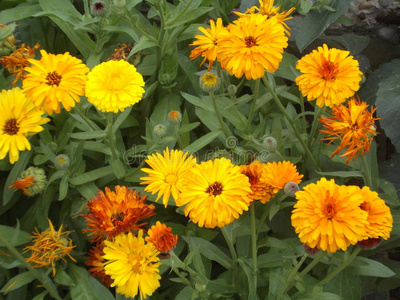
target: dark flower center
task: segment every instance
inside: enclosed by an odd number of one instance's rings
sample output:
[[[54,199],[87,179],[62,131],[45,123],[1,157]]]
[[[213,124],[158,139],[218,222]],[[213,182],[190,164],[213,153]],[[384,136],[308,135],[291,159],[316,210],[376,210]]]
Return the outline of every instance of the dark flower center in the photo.
[[[54,85],[59,86],[62,77],[55,71],[48,74],[46,78],[48,86],[49,85]]]
[[[325,209],[325,213],[328,218],[331,219],[336,215],[336,211],[334,206],[331,204],[327,204],[329,205],[326,205]]]
[[[124,220],[125,214],[122,212],[118,212],[120,213],[116,213],[111,216],[111,221],[114,226],[116,225],[116,222],[122,222]]]
[[[103,10],[105,7],[104,3],[100,1],[98,1],[94,3],[94,9],[97,10]]]
[[[335,64],[331,62],[324,62],[322,66],[321,73],[322,77],[327,80],[330,80],[335,79],[336,76],[339,70]]]
[[[223,189],[223,187],[221,183],[219,182],[215,182],[211,184],[210,184],[208,188],[206,189],[206,193],[209,193],[211,195],[215,195],[213,196],[220,195],[222,193]]]
[[[254,37],[250,36],[246,37],[245,38],[246,47],[250,47],[257,46],[256,39]]]
[[[5,134],[12,135],[16,135],[19,131],[19,127],[16,119],[13,118],[6,121],[4,127],[3,126],[3,131]]]

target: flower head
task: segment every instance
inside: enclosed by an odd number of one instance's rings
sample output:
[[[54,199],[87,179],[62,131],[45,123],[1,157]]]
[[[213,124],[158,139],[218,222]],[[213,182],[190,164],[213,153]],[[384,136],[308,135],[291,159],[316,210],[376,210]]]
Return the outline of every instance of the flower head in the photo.
[[[178,199],[184,183],[187,179],[190,170],[196,162],[195,158],[192,155],[188,156],[188,152],[184,153],[182,150],[169,150],[168,147],[163,151],[163,155],[156,153],[147,157],[146,162],[151,168],[141,168],[142,171],[149,175],[141,178],[140,179],[144,181],[139,184],[147,184],[145,191],[150,192],[153,194],[158,193],[156,201],[162,197],[163,204],[167,207],[171,194],[177,205],[178,203]]]
[[[8,153],[10,163],[14,164],[19,158],[19,151],[27,150],[31,150],[31,146],[27,138],[27,136],[35,134],[45,129],[41,126],[51,120],[42,116],[44,112],[36,109],[35,105],[25,95],[20,88],[14,88],[10,90],[2,90],[0,94],[0,111],[2,112],[0,116],[0,126],[1,130],[0,135],[0,159],[3,159]]]
[[[217,52],[219,45],[219,41],[222,36],[227,33],[227,29],[223,26],[221,18],[218,18],[216,23],[212,20],[210,20],[210,28],[205,29],[202,27],[197,28],[205,35],[195,35],[196,40],[188,46],[198,46],[190,52],[190,59],[192,60],[200,56],[204,57],[203,61],[201,62],[200,67],[207,59],[209,63],[208,70],[211,70],[213,64],[217,59]]]
[[[299,174],[295,165],[288,161],[284,161],[282,162],[270,162],[266,164],[264,174],[263,172],[261,181],[265,182],[274,188],[274,193],[276,193],[280,190],[284,189],[285,185],[289,182],[292,182],[298,184],[300,183],[303,176]]]
[[[228,27],[228,33],[221,38],[218,44],[218,58],[221,63],[221,67],[227,70],[230,74],[240,78],[245,74],[246,79],[257,79],[263,77],[266,69],[269,72],[274,72],[278,67],[283,57],[282,54],[287,45],[287,38],[284,31],[284,27],[279,21],[277,17],[267,18],[269,17],[259,14],[251,14],[247,16],[241,17]]]
[[[229,159],[224,158],[220,158],[212,161],[210,160],[194,166],[185,180],[186,181],[179,199],[178,207],[186,204],[185,211],[185,215],[190,217],[191,220],[199,226],[209,228],[222,227],[232,222],[239,217],[239,215],[248,210],[251,200],[248,196],[252,192],[248,177],[241,173],[239,166],[233,165]]]
[[[145,84],[142,75],[136,71],[136,67],[124,60],[115,61],[112,60],[102,63],[93,68],[88,75],[88,80],[86,86],[86,94],[88,101],[95,105],[100,111],[117,113],[119,111],[123,111],[128,107],[140,101],[145,91],[143,87]]]
[[[333,107],[331,112],[332,117],[327,118],[321,117],[319,121],[322,123],[326,130],[321,130],[320,133],[324,133],[329,136],[321,140],[326,140],[331,143],[336,140],[340,140],[340,144],[336,150],[332,153],[331,157],[340,153],[345,148],[345,152],[340,156],[342,157],[346,156],[346,164],[352,159],[356,160],[359,155],[365,155],[365,153],[369,151],[370,146],[376,133],[375,120],[379,120],[373,117],[376,108],[369,110],[367,109],[369,105],[364,102],[357,101],[354,97],[347,102],[347,106],[342,104]]]
[[[72,245],[72,241],[68,237],[69,231],[62,232],[62,225],[57,232],[49,219],[49,228],[44,231],[40,233],[37,229],[33,236],[31,237],[34,241],[34,245],[25,247],[24,250],[26,252],[30,250],[32,255],[25,261],[35,264],[32,266],[37,268],[44,267],[48,268],[52,267],[53,276],[55,275],[56,271],[54,267],[56,262],[60,260],[66,261],[64,257],[67,256],[71,258],[75,262],[77,261],[69,254],[75,246]]]
[[[24,195],[33,196],[40,193],[46,188],[47,182],[45,172],[42,168],[30,167],[22,172],[20,176],[17,180],[13,181],[13,185],[9,186],[9,188],[14,188],[17,190],[22,190]]]
[[[158,251],[162,254],[167,254],[174,249],[178,241],[178,236],[171,233],[172,228],[168,227],[164,224],[157,221],[155,225],[151,226],[148,232],[148,237],[145,238],[146,242],[154,244]]]
[[[132,50],[132,46],[128,45],[130,44],[123,43],[120,43],[116,46],[119,46],[119,48],[116,48],[108,60],[124,60],[126,61],[129,55],[131,50]]]
[[[182,120],[182,116],[180,112],[175,110],[173,110],[168,113],[169,119],[171,123],[176,125],[180,124],[181,120]]]
[[[364,201],[360,188],[356,186],[340,186],[336,184],[333,179],[328,181],[324,177],[316,183],[312,183],[306,186],[303,191],[296,192],[297,203],[294,205],[294,209],[291,217],[292,225],[299,236],[301,242],[307,244],[310,248],[315,248],[332,253],[340,249],[345,250],[352,244],[354,245],[365,236],[367,223],[368,213],[359,207]]]
[[[110,190],[109,188],[105,188],[105,193],[101,191],[92,199],[90,199],[87,205],[90,211],[88,214],[81,215],[86,219],[89,228],[84,230],[93,236],[91,241],[97,241],[103,238],[110,238],[121,233],[133,230],[139,230],[139,228],[148,223],[138,223],[141,221],[154,215],[155,206],[145,204],[147,196],[140,197],[139,193],[124,186],[115,186],[115,192]]]
[[[107,260],[104,267],[105,273],[111,277],[113,281],[111,287],[117,286],[116,292],[132,298],[133,298],[140,292],[140,299],[150,296],[160,285],[159,281],[161,277],[158,269],[160,265],[158,255],[159,253],[153,243],[145,243],[142,230],[140,230],[137,237],[133,236],[132,233],[117,235],[114,241],[105,241],[105,246],[103,250],[105,254],[103,257]]]
[[[68,156],[64,154],[59,154],[54,158],[53,163],[56,169],[59,170],[63,170],[68,169],[68,168],[70,165],[70,160]]]
[[[359,69],[359,62],[352,57],[354,56],[349,56],[350,52],[341,50],[335,48],[329,49],[325,43],[323,46],[313,51],[299,60],[296,67],[302,74],[296,78],[296,82],[302,94],[307,97],[307,101],[317,100],[316,104],[320,107],[325,105],[331,107],[339,104],[343,102],[348,98],[353,96],[358,89],[362,74]]]
[[[99,0],[98,1],[94,1],[91,6],[91,12],[93,16],[104,17],[107,12],[106,4],[103,1]]]
[[[207,72],[209,73],[205,73],[200,76],[199,83],[200,87],[206,92],[214,92],[218,89],[220,85],[220,81],[218,77],[215,73],[211,72]]]
[[[105,245],[103,240],[101,243],[96,243],[91,249],[88,256],[86,261],[85,264],[91,268],[88,270],[94,278],[100,278],[102,284],[108,287],[110,287],[112,280],[110,276],[105,273],[105,269],[104,268],[106,261],[103,257],[104,256],[104,252],[103,251]]]

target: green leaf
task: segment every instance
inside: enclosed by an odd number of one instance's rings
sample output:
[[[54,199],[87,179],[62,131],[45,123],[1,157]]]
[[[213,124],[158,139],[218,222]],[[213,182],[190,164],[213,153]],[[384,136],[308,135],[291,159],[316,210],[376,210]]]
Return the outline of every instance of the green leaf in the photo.
[[[6,293],[19,288],[31,282],[35,279],[35,276],[29,271],[25,272],[17,275],[10,279],[0,291],[2,293]]]
[[[258,256],[257,262],[258,268],[269,268],[278,267],[282,266],[284,258],[283,259],[283,254],[277,253],[269,253],[265,254],[262,254]]]
[[[200,122],[193,122],[195,123],[191,123],[183,125],[180,127],[178,133],[181,134],[188,132],[189,132],[195,128],[199,125],[200,125]]]
[[[125,170],[124,166],[119,158],[114,159],[111,164],[112,165],[113,171],[115,175],[118,179],[121,179],[125,174]]]
[[[295,78],[301,73],[296,69],[293,67],[296,66],[298,59],[297,57],[289,53],[284,52],[283,54],[283,58],[280,64],[279,63],[279,68],[275,71],[275,75],[295,82]]]
[[[69,175],[67,174],[64,176],[63,176],[60,182],[59,195],[58,201],[63,200],[64,200],[67,195],[68,191],[69,183]]]
[[[54,278],[54,281],[59,284],[67,286],[74,286],[75,284],[69,275],[61,268],[57,268],[56,274]]]
[[[318,174],[323,176],[327,176],[345,178],[352,178],[357,177],[361,178],[364,176],[362,171],[338,171],[326,172],[322,172],[314,171]]]
[[[186,12],[181,16],[178,19],[174,18],[175,16],[172,17],[172,21],[171,19],[167,20],[166,24],[165,29],[170,29],[178,26],[183,25],[186,23],[190,23],[195,20],[206,14],[214,9],[214,7],[200,7],[193,9]]]
[[[111,150],[108,145],[106,145],[100,142],[90,141],[85,141],[83,148],[86,150],[94,151],[97,152],[105,154],[109,156],[112,156],[112,154]]]
[[[352,1],[350,0],[333,0],[329,5],[336,11],[333,12],[326,10],[319,12],[316,10],[312,11],[305,16],[300,25],[296,38],[296,42],[297,46],[302,53],[305,48],[319,36],[322,34],[327,27],[338,19],[349,7]]]
[[[351,264],[348,268],[353,274],[364,275],[364,276],[383,277],[390,277],[395,275],[395,273],[389,268],[383,264],[377,261],[363,257],[358,256]]]
[[[302,0],[300,6],[299,13],[302,14],[306,15],[310,10],[312,6],[312,3],[305,0]]]
[[[218,129],[208,133],[195,141],[184,149],[183,151],[195,152],[201,149],[207,145],[216,138],[222,133],[222,130]]]
[[[249,259],[243,258],[241,257],[236,260],[239,264],[244,272],[246,276],[248,281],[249,293],[248,299],[258,299],[257,295],[257,291],[255,290],[255,286],[253,283],[253,273],[252,264],[251,264]]]
[[[60,11],[42,11],[33,15],[33,17],[43,17],[45,16],[50,17],[54,17],[59,19],[65,22],[73,25],[81,21],[81,18],[77,18],[77,17],[71,14]]]
[[[139,41],[139,37],[138,36],[134,30],[128,27],[121,26],[117,26],[105,25],[106,26],[102,26],[102,30],[108,31],[114,33],[112,32],[124,33],[128,34],[133,40],[133,41],[137,42]]]
[[[96,195],[99,190],[99,189],[95,184],[94,182],[88,182],[88,183],[80,185],[78,185],[75,187],[82,196],[87,200],[91,199],[92,198]]]
[[[124,121],[129,115],[132,110],[133,106],[129,106],[131,107],[126,108],[123,112],[119,114],[117,118],[114,122],[112,126],[112,133],[115,134],[115,133]]]
[[[102,138],[107,136],[107,133],[104,131],[92,131],[90,132],[85,132],[73,133],[69,133],[69,136],[76,139],[89,139]]]
[[[145,36],[141,36],[139,40],[132,49],[129,56],[128,56],[127,60],[129,60],[132,55],[138,52],[158,45],[156,42],[150,40],[146,37]]]
[[[33,298],[32,300],[43,300],[44,298],[48,293],[46,290],[44,291]]]
[[[110,175],[114,173],[113,168],[110,166],[105,166],[107,167],[102,167],[85,173],[77,176],[70,179],[70,183],[74,185],[81,185],[87,183],[92,182],[100,178]]]
[[[45,155],[47,156],[50,161],[55,161],[53,160],[57,157],[56,156],[52,150],[41,140],[40,141],[40,146]]]
[[[327,39],[331,41],[335,44],[336,44],[338,48],[343,48],[350,51],[351,55],[355,56],[356,55],[360,54],[368,45],[370,41],[370,38],[366,36],[362,36],[351,33],[347,33],[342,35],[334,36],[326,36],[326,40]]]
[[[346,300],[361,299],[361,281],[359,276],[356,276],[352,273],[349,270],[345,269],[327,283],[324,288],[324,292],[331,292],[340,296],[342,300]]]
[[[32,17],[35,13],[39,12],[42,10],[39,4],[28,5],[24,3],[13,8],[0,11],[0,19],[2,24],[5,24],[18,21],[21,20]]]
[[[16,228],[3,225],[0,225],[0,231],[4,239],[5,239],[14,246],[17,246],[25,244],[25,243],[29,242],[31,234],[29,234]],[[5,247],[5,246],[0,240],[0,247]]]

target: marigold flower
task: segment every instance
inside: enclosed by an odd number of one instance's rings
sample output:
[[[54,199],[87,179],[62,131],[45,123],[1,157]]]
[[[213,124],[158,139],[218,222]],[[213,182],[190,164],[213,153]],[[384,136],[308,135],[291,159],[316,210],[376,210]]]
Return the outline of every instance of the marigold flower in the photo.
[[[147,223],[138,223],[141,221],[154,215],[155,206],[152,204],[148,205],[144,203],[147,199],[147,196],[140,197],[140,194],[135,191],[137,190],[131,190],[125,186],[115,186],[115,192],[110,190],[109,188],[105,188],[105,193],[101,191],[92,199],[90,199],[87,205],[90,211],[88,214],[81,215],[85,218],[89,228],[84,230],[85,232],[89,232],[89,236],[93,236],[91,240],[93,243],[104,238],[107,239],[124,232],[128,232],[132,230],[138,230]]]
[[[87,258],[86,265],[91,267],[88,271],[90,272],[92,276],[96,278],[100,278],[102,284],[108,287],[110,287],[112,280],[110,276],[105,273],[105,269],[104,268],[106,261],[103,257],[105,254],[103,250],[105,246],[104,241],[100,242],[102,243],[97,243],[96,245],[92,247]]]
[[[220,38],[227,33],[227,29],[223,26],[221,18],[218,18],[216,23],[212,20],[210,20],[210,28],[204,29],[202,26],[197,28],[205,35],[196,35],[195,38],[198,39],[188,46],[198,46],[190,52],[190,59],[192,60],[200,56],[204,57],[203,61],[200,63],[200,67],[207,59],[209,63],[208,70],[211,70],[213,64],[217,59],[217,52],[219,45]]]
[[[209,228],[222,227],[232,222],[239,217],[239,215],[248,210],[251,200],[248,196],[252,192],[248,177],[240,172],[240,167],[233,165],[229,159],[224,158],[220,158],[212,161],[210,160],[194,166],[185,180],[186,182],[179,198],[178,207],[186,204],[185,211],[185,215],[190,217],[191,220],[199,226]]]
[[[0,94],[0,111],[2,112],[0,118],[0,128],[2,129],[0,133],[0,159],[4,159],[8,152],[10,164],[14,164],[19,158],[19,151],[27,150],[31,150],[31,146],[27,138],[27,136],[35,134],[45,129],[41,126],[51,120],[42,116],[44,112],[36,109],[35,105],[25,95],[20,88],[14,88],[10,90],[2,90]]]
[[[332,253],[340,249],[346,250],[350,244],[354,245],[365,236],[368,223],[368,213],[359,207],[364,201],[363,196],[358,186],[342,186],[335,184],[334,180],[326,180],[326,178],[322,178],[316,183],[312,183],[306,186],[303,191],[296,192],[297,203],[294,206],[291,218],[292,225],[299,236],[301,242],[312,248],[315,248]]]
[[[358,89],[362,74],[359,69],[359,62],[352,57],[354,56],[349,56],[350,52],[341,50],[335,48],[329,49],[325,43],[324,45],[311,53],[301,58],[298,62],[296,67],[302,74],[296,78],[296,82],[302,94],[307,97],[307,101],[317,100],[316,104],[320,107],[325,105],[331,107],[339,104],[343,102],[348,98],[353,96]]]
[[[39,42],[32,48],[28,45],[22,44],[20,48],[14,50],[14,52],[7,56],[0,58],[0,62],[9,72],[15,76],[15,78],[12,83],[14,87],[18,79],[25,79],[24,68],[28,67],[29,63],[28,59],[31,59],[35,57],[35,50],[40,47]]]
[[[341,104],[332,108],[332,117],[327,118],[321,117],[319,121],[321,122],[326,129],[324,130],[320,130],[320,133],[324,133],[328,135],[328,137],[321,140],[329,140],[329,144],[336,140],[340,140],[340,144],[336,150],[332,153],[331,157],[340,153],[344,148],[345,150],[341,157],[347,156],[345,164],[347,164],[351,159],[356,160],[359,155],[364,155],[368,152],[376,132],[375,121],[379,119],[372,116],[377,108],[372,108],[369,112],[367,108],[369,105],[364,102],[361,102],[354,97],[347,102],[347,106]]]
[[[144,181],[139,184],[146,184],[145,192],[158,193],[156,201],[162,197],[163,204],[167,207],[171,194],[177,205],[181,190],[185,181],[186,181],[190,170],[196,162],[195,158],[192,155],[188,156],[188,152],[185,153],[180,150],[169,150],[168,147],[163,151],[163,155],[156,153],[147,157],[146,162],[151,168],[141,168],[142,171],[149,175],[139,179]]]
[[[240,168],[241,173],[247,176],[249,180],[250,186],[252,192],[248,196],[252,201],[256,200],[260,200],[264,204],[269,201],[275,195],[274,188],[269,184],[264,181],[261,181],[263,173],[266,171],[266,164],[260,162],[256,160],[249,165],[241,165]]]
[[[123,111],[128,107],[140,101],[145,91],[143,87],[145,84],[142,75],[136,71],[136,67],[124,60],[115,61],[112,60],[104,62],[96,66],[89,72],[86,87],[86,94],[88,101],[95,105],[100,111],[117,113],[119,111]]]
[[[72,245],[72,240],[68,238],[69,231],[62,232],[62,224],[57,232],[49,219],[49,228],[44,231],[40,233],[37,229],[33,236],[31,237],[34,241],[34,245],[25,247],[24,252],[30,251],[32,252],[30,257],[25,259],[27,262],[35,264],[32,266],[36,268],[44,267],[48,268],[52,268],[53,277],[56,272],[55,263],[60,260],[66,261],[64,257],[68,256],[72,261],[77,262],[70,254],[74,247],[76,247]]]
[[[60,102],[67,111],[75,106],[75,102],[80,102],[79,96],[84,95],[84,89],[87,78],[86,73],[90,70],[81,60],[71,56],[68,52],[56,55],[48,53],[44,50],[40,50],[42,57],[40,60],[31,59],[27,60],[34,66],[24,68],[28,73],[23,81],[23,91],[30,97],[37,107],[42,109],[50,115],[54,112],[59,113],[61,109]]]
[[[266,164],[265,169],[262,175],[261,181],[265,182],[273,187],[273,192],[276,193],[280,190],[283,189],[288,182],[292,182],[298,184],[300,183],[303,176],[299,174],[295,165],[288,161],[281,162],[270,162]]]
[[[168,115],[169,117],[169,119],[171,123],[176,125],[180,124],[181,120],[182,120],[182,116],[181,113],[175,110],[171,110],[173,111],[170,111]]]
[[[168,227],[164,224],[157,221],[155,225],[151,226],[151,227],[148,231],[148,237],[145,238],[146,242],[153,243],[159,252],[163,255],[167,254],[174,249],[178,241],[178,236],[171,233],[172,228]]]
[[[115,237],[115,241],[105,241],[105,246],[103,250],[105,254],[103,257],[108,261],[104,267],[105,273],[111,277],[114,282],[111,285],[111,287],[117,286],[117,293],[133,298],[140,292],[140,300],[149,296],[160,286],[159,280],[162,278],[159,274],[159,267],[160,265],[158,255],[159,253],[153,243],[145,243],[142,230],[140,230],[137,237],[133,236],[132,233],[122,234]]]
[[[245,74],[246,79],[257,79],[263,77],[266,69],[269,72],[274,72],[278,67],[283,57],[282,54],[284,50],[288,45],[288,39],[284,31],[284,27],[279,21],[277,17],[267,18],[269,17],[259,14],[251,14],[240,18],[228,27],[228,33],[221,38],[218,43],[218,58],[221,63],[221,67],[227,70],[230,74],[240,78]]]
[[[9,186],[9,188],[14,188],[17,190],[22,190],[24,195],[33,196],[40,193],[46,188],[47,182],[45,172],[42,168],[30,167],[22,172],[20,176],[17,180],[13,181],[13,185]]]

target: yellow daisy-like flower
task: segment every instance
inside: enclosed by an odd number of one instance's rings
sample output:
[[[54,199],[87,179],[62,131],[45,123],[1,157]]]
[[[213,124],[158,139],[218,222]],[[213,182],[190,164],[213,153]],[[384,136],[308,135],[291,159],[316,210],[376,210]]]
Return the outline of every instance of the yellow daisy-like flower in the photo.
[[[34,264],[33,267],[38,268],[44,267],[48,268],[52,268],[53,277],[56,272],[55,263],[60,260],[66,261],[64,257],[68,256],[72,261],[77,262],[70,254],[74,247],[76,247],[72,245],[72,240],[68,238],[69,231],[62,232],[62,225],[57,232],[49,219],[49,228],[44,231],[40,233],[37,229],[33,236],[31,237],[34,241],[34,245],[25,247],[23,252],[31,251],[31,256],[25,260]]]
[[[348,98],[353,96],[358,89],[362,74],[359,69],[359,62],[352,57],[354,56],[349,56],[350,52],[341,50],[335,48],[329,49],[325,43],[323,46],[313,51],[299,60],[296,67],[302,74],[296,78],[296,82],[302,94],[307,97],[307,101],[317,100],[316,104],[320,107],[325,105],[331,107],[339,104],[343,102]]]
[[[205,35],[195,35],[196,40],[188,46],[198,46],[190,52],[190,59],[192,60],[200,56],[204,57],[203,61],[201,62],[200,67],[207,59],[209,63],[208,70],[211,70],[213,64],[217,59],[217,50],[219,46],[219,41],[222,36],[227,33],[227,29],[223,26],[221,18],[218,18],[216,23],[212,20],[210,20],[210,28],[205,29],[202,27],[197,28]]]
[[[369,187],[366,186],[361,189],[361,193],[363,197],[363,202],[360,207],[368,213],[368,219],[369,224],[367,225],[366,238],[371,238],[373,239],[382,238],[386,240],[390,238],[390,234],[392,230],[393,226],[393,218],[389,208],[386,204],[384,200],[379,197],[378,193],[371,191]]]
[[[260,162],[256,160],[249,165],[240,165],[240,172],[248,177],[252,192],[248,196],[252,201],[256,200],[260,200],[264,204],[269,201],[275,194],[273,186],[272,186],[266,182],[261,180],[266,169],[266,164]]]
[[[315,248],[332,253],[340,249],[346,250],[350,244],[354,244],[363,239],[366,233],[366,227],[368,224],[368,213],[359,207],[364,201],[363,195],[358,186],[340,186],[336,184],[333,179],[329,181],[323,178],[316,183],[313,183],[306,186],[303,191],[296,192],[297,203],[294,206],[291,218],[292,225],[299,236],[301,242],[312,248]]]
[[[283,189],[288,182],[292,182],[298,184],[300,183],[303,176],[299,174],[295,165],[288,161],[281,162],[270,162],[266,164],[265,169],[262,175],[261,181],[266,183],[273,187],[273,192],[276,193],[280,190]]]
[[[222,68],[226,69],[230,74],[240,78],[245,74],[246,79],[255,79],[263,77],[266,69],[269,72],[274,72],[278,67],[283,57],[282,54],[287,45],[288,39],[284,31],[284,27],[279,21],[277,17],[267,18],[269,17],[259,14],[252,14],[240,18],[230,25],[228,34],[222,36],[219,42],[218,53],[218,57]]]
[[[42,117],[44,112],[36,109],[35,105],[25,95],[21,89],[17,88],[14,88],[10,90],[2,90],[0,94],[0,109],[1,113],[0,120],[0,126],[1,130],[0,135],[0,159],[4,159],[8,152],[10,164],[14,164],[19,158],[19,151],[27,150],[31,150],[31,146],[27,138],[27,136],[36,134],[44,129],[41,125],[51,121],[47,118]]]
[[[331,113],[334,116],[327,118],[321,117],[319,121],[321,122],[326,129],[324,130],[320,130],[320,133],[324,133],[328,135],[328,137],[321,140],[329,140],[329,144],[336,140],[340,140],[340,144],[336,150],[332,153],[331,157],[340,153],[344,148],[345,150],[341,157],[347,156],[345,164],[347,164],[351,159],[356,160],[359,155],[364,155],[368,152],[374,137],[377,133],[376,131],[375,120],[379,119],[373,117],[376,108],[371,109],[371,112],[367,109],[369,105],[365,102],[361,102],[354,97],[347,102],[347,106],[342,104],[333,107]]]
[[[196,160],[192,155],[188,156],[188,154],[180,150],[169,150],[168,147],[163,151],[163,155],[156,153],[147,157],[146,162],[151,168],[141,168],[142,171],[149,175],[141,178],[139,178],[144,181],[139,184],[146,184],[145,192],[158,193],[156,201],[163,196],[162,202],[166,208],[171,194],[177,206],[179,202],[180,192],[182,189],[184,183],[187,179],[190,169],[196,164]]]
[[[107,260],[104,267],[105,273],[113,279],[112,287],[116,286],[117,293],[133,298],[140,292],[140,300],[149,296],[160,286],[159,280],[162,278],[159,274],[159,266],[161,265],[158,257],[159,253],[153,243],[145,243],[142,230],[140,230],[137,237],[133,236],[132,233],[124,234],[115,237],[115,241],[105,241],[105,245],[103,252],[106,254],[102,257]]]
[[[185,184],[179,199],[179,206],[187,204],[185,208],[185,215],[190,217],[190,219],[201,227],[211,228],[222,227],[234,221],[243,211],[247,211],[251,201],[248,195],[252,193],[248,177],[240,172],[240,167],[233,165],[229,159],[223,158],[212,160],[194,166],[185,180]]]
[[[39,60],[31,59],[27,60],[34,66],[24,68],[28,73],[23,81],[23,89],[27,96],[32,99],[36,106],[42,109],[50,115],[54,112],[59,113],[61,109],[60,102],[67,111],[75,106],[75,102],[79,102],[80,98],[84,93],[84,89],[87,78],[86,73],[90,70],[81,60],[71,56],[68,52],[56,55],[47,53],[44,49],[40,51],[42,58]]]
[[[145,84],[142,76],[133,65],[123,60],[116,61],[111,60],[102,63],[93,68],[88,75],[88,80],[86,86],[86,94],[88,101],[95,105],[100,111],[117,113],[119,111],[123,111],[128,107],[140,101],[145,91],[143,87]]]

